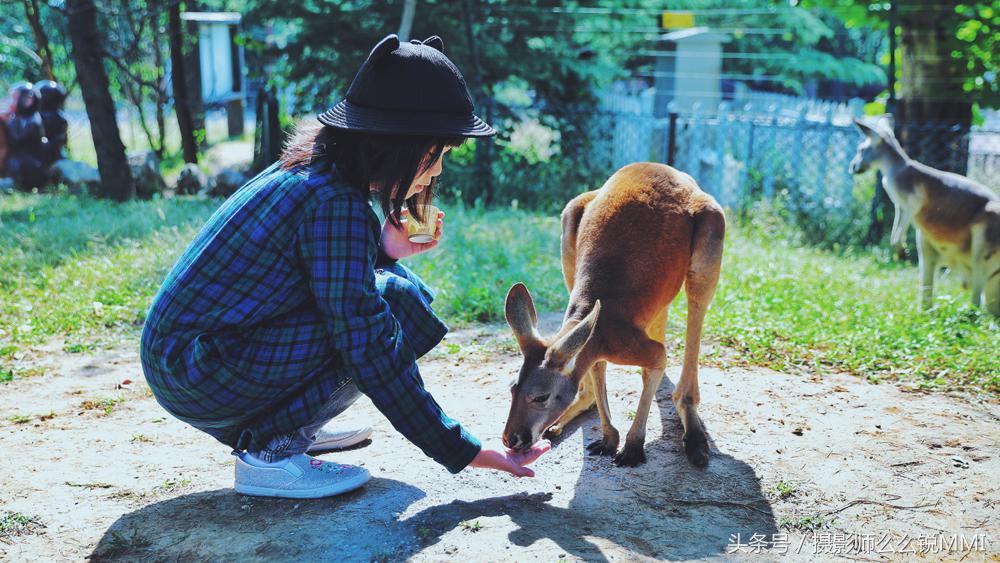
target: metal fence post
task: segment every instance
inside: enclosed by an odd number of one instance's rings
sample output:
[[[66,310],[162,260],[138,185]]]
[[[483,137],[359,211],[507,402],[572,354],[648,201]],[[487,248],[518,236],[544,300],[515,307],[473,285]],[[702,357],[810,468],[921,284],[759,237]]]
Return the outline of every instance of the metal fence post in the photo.
[[[701,115],[701,106],[700,102],[695,102],[692,107],[692,111],[688,123],[688,128],[687,145],[685,149],[687,160],[688,173],[693,175],[699,183],[704,182],[706,186],[708,181],[706,178],[708,174],[702,174],[702,138],[704,135],[704,130],[708,124],[706,118],[699,122]]]
[[[769,201],[773,200],[775,191],[774,187],[775,173],[776,168],[775,147],[779,133],[779,129],[775,106],[771,105],[768,112],[769,114],[768,126],[770,131],[767,149],[764,153],[766,167],[767,171],[764,175],[763,187],[764,197]]]
[[[676,133],[678,114],[674,109],[669,114],[669,120],[667,146],[667,164],[671,166],[675,166],[676,156]]]
[[[724,207],[732,207],[726,194],[726,189],[724,185],[725,176],[726,150],[726,131],[728,124],[728,115],[727,117],[728,105],[725,101],[719,104],[717,117],[718,121],[718,128],[716,142],[716,153],[717,157],[715,175],[716,180],[715,187],[720,201]]]
[[[802,168],[802,148],[805,143],[806,135],[808,131],[805,120],[806,110],[805,106],[802,106],[796,118],[794,125],[794,130],[800,130],[800,138],[796,139],[793,132],[793,138],[794,154],[792,158],[792,173],[793,181],[789,183],[789,187],[795,185],[795,194],[788,194],[792,198],[801,198],[802,194],[802,180],[801,176]],[[795,204],[801,204],[800,201]]]
[[[749,171],[752,166],[753,168],[754,150],[755,126],[755,120],[753,115],[748,110],[749,118],[749,124],[747,138],[746,160],[740,172],[740,176],[738,194],[738,198],[741,204],[745,202],[750,192],[748,184]]]
[[[822,116],[824,120],[822,123],[823,128],[827,130],[825,134],[822,134],[821,152],[819,156],[819,166],[817,188],[818,195],[821,199],[824,194],[828,193],[828,184],[827,180],[828,168],[829,163],[828,158],[830,138],[834,131],[832,120],[832,108],[827,105]]]

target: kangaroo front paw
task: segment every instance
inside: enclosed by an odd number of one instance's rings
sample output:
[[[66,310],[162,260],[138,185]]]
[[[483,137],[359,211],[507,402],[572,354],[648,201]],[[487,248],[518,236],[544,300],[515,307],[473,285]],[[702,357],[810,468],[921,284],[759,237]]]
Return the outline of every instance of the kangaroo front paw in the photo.
[[[689,432],[684,434],[682,441],[685,453],[690,463],[698,467],[703,467],[707,465],[709,460],[709,447],[706,435],[702,432]]]
[[[543,437],[547,439],[552,439],[557,438],[562,435],[563,427],[557,424],[555,424],[550,427],[543,433]]]
[[[627,442],[621,451],[614,457],[613,462],[616,466],[625,467],[634,467],[646,462],[646,457],[643,444],[631,444]]]
[[[616,454],[618,443],[617,435],[613,437],[604,437],[591,443],[586,446],[589,455],[610,456]]]

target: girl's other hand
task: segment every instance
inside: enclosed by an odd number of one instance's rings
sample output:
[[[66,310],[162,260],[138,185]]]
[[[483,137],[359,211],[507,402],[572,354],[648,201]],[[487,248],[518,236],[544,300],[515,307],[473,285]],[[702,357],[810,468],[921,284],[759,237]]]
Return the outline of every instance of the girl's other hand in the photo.
[[[515,451],[505,448],[497,449],[482,449],[469,465],[473,467],[494,469],[507,472],[517,477],[534,477],[534,471],[524,466],[531,463],[543,454],[551,449],[551,443],[546,440],[542,440],[525,451]]]
[[[407,223],[409,219],[409,210],[403,209],[401,216],[401,226],[397,228],[387,220],[383,223],[381,234],[381,247],[384,254],[390,258],[396,260],[431,250],[437,246],[443,234],[443,224],[444,212],[439,212],[436,221],[434,240],[428,243],[414,243],[409,240],[407,230]]]

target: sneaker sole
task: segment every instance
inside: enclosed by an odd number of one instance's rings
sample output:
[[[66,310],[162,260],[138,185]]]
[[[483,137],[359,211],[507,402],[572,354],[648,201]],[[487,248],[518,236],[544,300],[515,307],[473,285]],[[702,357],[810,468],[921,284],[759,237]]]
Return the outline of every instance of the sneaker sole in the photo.
[[[370,480],[370,474],[366,472],[353,479],[342,481],[330,486],[303,490],[291,490],[277,489],[247,485],[235,484],[234,488],[237,493],[253,496],[279,498],[310,499],[322,498],[339,495],[356,489],[362,486]]]
[[[361,443],[369,439],[372,435],[373,431],[369,428],[366,432],[362,432],[341,440],[319,443],[315,443],[310,446],[306,453],[308,454],[328,452],[352,447]]]

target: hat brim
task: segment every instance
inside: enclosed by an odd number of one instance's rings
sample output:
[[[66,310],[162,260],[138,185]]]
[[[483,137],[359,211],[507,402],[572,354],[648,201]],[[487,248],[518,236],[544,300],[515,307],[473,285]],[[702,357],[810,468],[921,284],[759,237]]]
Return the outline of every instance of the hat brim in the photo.
[[[462,115],[453,114],[388,110],[364,107],[344,100],[317,117],[320,122],[331,127],[380,134],[417,135],[466,137],[487,137],[495,135],[497,131],[474,114]]]

